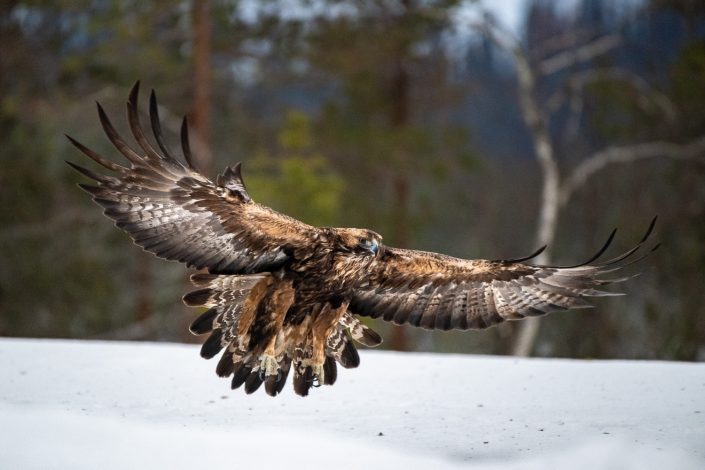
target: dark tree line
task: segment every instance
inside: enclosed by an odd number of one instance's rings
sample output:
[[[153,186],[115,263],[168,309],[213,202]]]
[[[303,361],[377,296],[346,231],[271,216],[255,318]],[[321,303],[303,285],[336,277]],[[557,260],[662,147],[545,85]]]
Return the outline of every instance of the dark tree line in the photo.
[[[572,14],[557,13],[552,2],[532,1],[522,31],[507,31],[488,13],[463,22],[458,9],[480,8],[469,1],[329,1],[294,13],[281,10],[279,2],[197,1],[191,2],[82,1],[74,2],[5,2],[0,9],[0,193],[3,203],[0,209],[0,335],[23,336],[179,340],[192,313],[178,305],[185,283],[182,267],[144,255],[113,227],[74,185],[79,180],[62,161],[79,159],[62,136],[66,132],[105,154],[115,156],[99,128],[93,102],[102,102],[121,131],[127,130],[123,119],[126,94],[135,79],[157,90],[168,139],[176,146],[181,115],[188,114],[194,129],[196,151],[211,176],[227,164],[242,160],[248,188],[256,199],[315,225],[365,226],[382,233],[389,244],[445,252],[456,256],[497,258],[518,255],[550,240],[552,261],[576,261],[598,247],[614,225],[622,228],[615,245],[623,249],[635,241],[653,214],[660,215],[659,236],[665,247],[648,261],[649,270],[623,287],[629,296],[598,303],[596,310],[556,315],[544,322],[524,353],[581,357],[650,357],[702,360],[705,334],[701,288],[705,283],[705,140],[705,10],[697,2],[657,0],[629,9],[619,2],[583,1]],[[399,329],[391,335],[391,346],[399,349],[500,353],[512,353],[520,336],[514,324],[484,332],[443,334]]]

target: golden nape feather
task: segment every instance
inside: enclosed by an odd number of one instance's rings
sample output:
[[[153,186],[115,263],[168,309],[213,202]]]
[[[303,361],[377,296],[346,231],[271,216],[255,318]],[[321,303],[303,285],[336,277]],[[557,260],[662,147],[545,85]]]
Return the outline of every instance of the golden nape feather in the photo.
[[[201,271],[191,277],[196,289],[183,297],[184,304],[202,309],[190,328],[195,335],[208,335],[200,354],[208,360],[223,351],[215,370],[220,377],[232,377],[231,386],[252,393],[263,385],[267,394],[274,396],[282,391],[291,373],[295,393],[306,396],[312,387],[334,384],[337,378],[337,365],[354,369],[360,362],[355,342],[371,348],[380,344],[383,339],[357,317],[368,317],[430,329],[483,329],[501,322],[563,310],[589,307],[587,297],[619,295],[601,290],[606,285],[628,279],[603,277],[639,260],[659,246],[646,247],[657,219],[653,220],[641,241],[632,249],[610,260],[598,262],[614,238],[614,231],[600,251],[585,263],[573,266],[543,266],[528,264],[529,258],[501,260],[465,260],[438,254],[384,246],[381,235],[366,229],[313,227],[254,202],[246,191],[239,164],[227,168],[214,182],[197,171],[189,144],[187,124],[185,118],[180,137],[185,164],[178,160],[169,148],[161,130],[155,93],[150,94],[149,116],[156,149],[142,130],[138,110],[139,81],[132,89],[127,105],[128,123],[137,147],[130,146],[117,132],[99,104],[98,115],[107,137],[128,162],[118,165],[68,137],[80,151],[113,174],[107,175],[70,163],[73,168],[97,183],[79,185],[137,245],[161,258],[182,262]]]

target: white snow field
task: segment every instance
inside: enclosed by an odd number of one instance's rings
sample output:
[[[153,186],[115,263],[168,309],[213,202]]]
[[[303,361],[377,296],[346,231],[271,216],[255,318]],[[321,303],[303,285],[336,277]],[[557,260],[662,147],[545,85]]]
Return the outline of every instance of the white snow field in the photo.
[[[288,384],[283,394],[272,399],[261,390],[248,397],[242,390],[230,391],[229,382],[214,375],[215,362],[200,359],[197,346],[172,344],[0,339],[0,469],[110,469],[143,468],[195,469],[208,468],[379,469],[456,468],[479,469],[705,469],[705,364],[653,362],[557,360],[362,351],[359,369],[339,371],[337,384],[314,389],[308,398],[296,397]]]

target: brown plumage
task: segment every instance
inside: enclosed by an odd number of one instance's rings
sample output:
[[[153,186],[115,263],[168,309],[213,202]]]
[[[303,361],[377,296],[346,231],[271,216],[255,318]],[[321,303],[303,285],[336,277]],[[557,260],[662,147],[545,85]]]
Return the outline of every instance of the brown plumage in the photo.
[[[191,276],[196,289],[182,298],[187,305],[205,309],[190,326],[194,334],[207,336],[200,353],[208,360],[224,350],[215,370],[220,377],[232,377],[232,388],[242,387],[250,394],[263,385],[269,395],[279,394],[292,370],[295,393],[306,396],[312,386],[332,385],[337,379],[336,363],[346,368],[358,367],[360,359],[353,341],[374,348],[382,339],[355,315],[431,329],[483,329],[501,322],[562,310],[589,307],[584,297],[614,295],[598,288],[626,278],[604,280],[601,276],[622,268],[643,247],[654,226],[655,218],[638,246],[607,262],[592,265],[612,241],[614,231],[599,253],[586,263],[571,267],[539,266],[525,263],[529,258],[509,260],[465,260],[438,254],[383,246],[381,236],[369,230],[346,228],[315,228],[254,202],[247,193],[238,164],[228,168],[212,182],[196,170],[189,146],[186,121],[182,127],[182,145],[186,166],[176,159],[166,144],[161,131],[154,91],[150,97],[150,119],[158,151],[142,132],[137,109],[139,83],[133,87],[127,104],[130,129],[140,149],[134,150],[117,133],[99,104],[99,118],[108,137],[130,164],[125,167],[104,158],[69,137],[72,143],[86,155],[115,174],[109,177],[70,163],[74,169],[96,181],[98,185],[80,185],[136,244],[159,257],[186,263],[190,267],[207,271]]]

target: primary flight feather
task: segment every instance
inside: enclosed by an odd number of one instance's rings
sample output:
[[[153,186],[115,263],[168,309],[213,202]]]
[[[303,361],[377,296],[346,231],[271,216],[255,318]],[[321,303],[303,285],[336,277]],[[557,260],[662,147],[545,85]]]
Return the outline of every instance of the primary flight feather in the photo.
[[[138,112],[139,81],[132,89],[127,105],[130,130],[140,149],[134,150],[116,131],[99,104],[98,112],[105,134],[129,163],[128,167],[109,161],[70,137],[70,141],[87,156],[114,173],[109,176],[69,163],[76,170],[98,183],[94,185],[80,184],[115,222],[116,226],[128,233],[137,245],[161,258],[178,261],[203,271],[190,277],[197,289],[182,298],[187,305],[206,309],[190,326],[194,334],[209,334],[200,351],[209,360],[224,349],[215,371],[222,377],[232,376],[232,388],[243,387],[250,394],[263,385],[269,396],[280,394],[291,370],[295,392],[305,397],[312,386],[335,383],[338,364],[348,369],[359,366],[359,357],[352,340],[371,347],[381,344],[381,337],[358,319],[357,315],[430,329],[483,329],[504,321],[546,314],[553,311],[589,307],[584,297],[614,295],[599,288],[626,278],[604,280],[601,276],[619,269],[644,245],[654,226],[655,218],[639,245],[610,261],[592,265],[612,241],[614,231],[603,248],[589,262],[569,267],[541,266],[525,263],[529,258],[506,260],[465,260],[439,254],[384,246],[381,235],[366,229],[313,227],[254,202],[246,191],[239,164],[229,167],[212,182],[195,169],[185,119],[180,133],[186,165],[179,161],[168,147],[162,134],[155,94],[150,95],[150,120],[157,150],[143,133]]]

